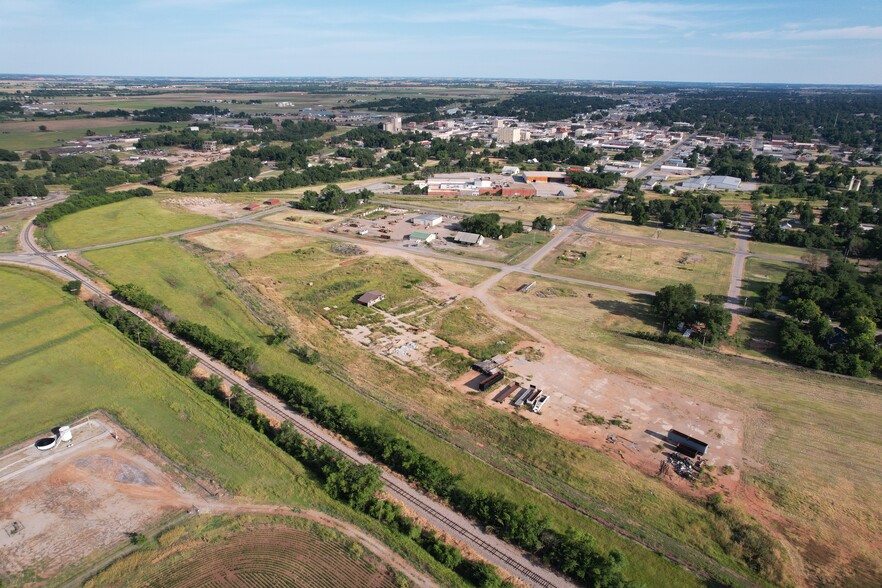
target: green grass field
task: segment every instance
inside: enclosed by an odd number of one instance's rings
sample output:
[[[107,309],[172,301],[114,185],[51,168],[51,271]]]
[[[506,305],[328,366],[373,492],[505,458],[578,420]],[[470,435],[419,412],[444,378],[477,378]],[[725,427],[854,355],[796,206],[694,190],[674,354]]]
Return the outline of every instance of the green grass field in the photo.
[[[469,298],[449,307],[431,318],[432,330],[436,335],[451,344],[467,349],[475,359],[488,359],[496,355],[509,352],[513,345],[527,336],[503,325],[499,325],[483,311],[480,303],[473,299]]]
[[[666,285],[684,282],[692,283],[699,295],[708,294],[726,294],[731,271],[732,256],[726,253],[690,250],[687,246],[680,248],[620,240],[592,235],[569,240],[557,248],[537,265],[536,270],[555,274],[649,291],[655,291]],[[584,259],[573,261],[559,259],[565,250],[581,251],[587,254]]]
[[[780,283],[783,279],[789,270],[804,267],[801,264],[790,262],[757,258],[748,258],[746,261],[743,284],[742,285],[742,294],[753,297],[760,296],[764,285],[770,283]]]
[[[327,270],[327,259],[320,254],[300,257],[280,252],[257,260],[235,262],[235,268],[255,289],[254,302],[270,299],[286,312],[296,341],[302,341],[319,350],[323,359],[318,366],[305,365],[281,348],[267,346],[261,337],[270,330],[254,320],[240,301],[210,272],[201,260],[166,240],[86,253],[86,257],[117,282],[133,281],[163,300],[177,314],[210,326],[222,335],[236,337],[259,348],[261,369],[292,374],[320,388],[334,403],[350,402],[367,422],[383,423],[462,475],[467,487],[493,489],[515,499],[522,499],[525,487],[410,422],[415,418],[445,438],[462,444],[470,451],[549,488],[560,487],[560,478],[580,489],[574,499],[591,494],[630,512],[650,511],[653,524],[693,542],[693,533],[684,533],[683,515],[701,522],[704,511],[663,486],[591,450],[573,446],[559,438],[476,402],[463,403],[460,394],[436,385],[424,374],[409,372],[347,343],[311,310],[305,309],[303,300],[289,298],[313,281],[317,286]],[[697,586],[695,577],[585,518],[574,517],[572,511],[553,500],[536,494],[532,502],[559,524],[573,524],[594,534],[601,546],[618,548],[626,555],[628,575],[650,586],[656,578],[670,579],[669,585]],[[327,374],[330,370],[362,391],[362,395]],[[615,486],[608,486],[598,476],[616,479]],[[657,498],[646,502],[650,487]],[[622,483],[633,490],[621,492]],[[395,410],[381,408],[377,400]]]
[[[0,435],[0,447],[8,446],[97,409],[106,409],[147,442],[196,475],[217,480],[231,492],[262,500],[299,504],[330,504],[330,500],[307,477],[300,466],[186,380],[179,377],[105,323],[82,302],[60,291],[61,282],[27,270],[2,267],[0,273],[4,286],[0,291],[4,319],[0,320],[0,392],[5,424]]]
[[[96,133],[103,134],[119,134],[133,129],[146,128],[155,129],[160,125],[156,123],[139,122],[123,123],[109,127],[97,127],[94,120],[86,119],[72,119],[64,121],[67,127],[61,130],[42,132],[38,128],[41,124],[52,125],[52,121],[46,121],[36,120],[28,124],[27,130],[16,127],[12,130],[4,129],[3,125],[0,125],[0,148],[15,150],[32,150],[58,147],[70,141],[84,138],[87,130],[93,127]],[[184,126],[180,123],[167,123],[176,128]]]
[[[0,218],[0,253],[5,253],[14,252],[17,248],[18,236],[24,224],[24,219],[19,217],[9,217],[5,218]]]
[[[63,217],[52,223],[45,229],[45,237],[54,249],[63,249],[83,247],[111,243],[211,224],[217,221],[214,217],[191,213],[166,207],[160,203],[161,195],[147,198],[135,198],[82,211]]]
[[[770,255],[791,258],[798,260],[807,255],[820,255],[825,256],[826,252],[820,250],[797,247],[775,243],[768,243],[750,240],[749,247],[750,252],[765,255]]]
[[[591,218],[590,226],[599,231],[621,235],[648,238],[680,242],[686,245],[695,245],[725,249],[734,249],[736,244],[735,240],[721,236],[704,234],[696,232],[661,228],[660,223],[653,221],[644,226],[637,226],[632,223],[630,217],[622,214],[598,213]]]
[[[0,399],[6,424],[0,431],[0,448],[43,434],[53,427],[101,408],[111,414],[136,435],[189,472],[220,484],[229,494],[260,504],[277,504],[318,509],[360,525],[446,585],[461,585],[453,575],[410,541],[331,499],[297,461],[286,454],[191,383],[174,373],[103,321],[81,301],[62,292],[58,280],[23,269],[0,266],[0,302],[5,310],[0,325]]]

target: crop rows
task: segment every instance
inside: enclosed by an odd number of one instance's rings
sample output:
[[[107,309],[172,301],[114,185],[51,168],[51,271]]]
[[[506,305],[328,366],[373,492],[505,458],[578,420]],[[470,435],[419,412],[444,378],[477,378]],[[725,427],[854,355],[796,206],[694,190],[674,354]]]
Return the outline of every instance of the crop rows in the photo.
[[[273,586],[306,586],[320,588],[335,588],[341,585],[356,585],[368,588],[390,588],[394,585],[390,574],[375,570],[368,562],[354,558],[345,551],[345,547],[339,543],[324,541],[309,531],[280,527],[265,527],[240,532],[227,540],[194,548],[153,567],[140,584],[147,586],[160,586],[178,588],[215,587],[219,588],[240,587],[253,588]]]

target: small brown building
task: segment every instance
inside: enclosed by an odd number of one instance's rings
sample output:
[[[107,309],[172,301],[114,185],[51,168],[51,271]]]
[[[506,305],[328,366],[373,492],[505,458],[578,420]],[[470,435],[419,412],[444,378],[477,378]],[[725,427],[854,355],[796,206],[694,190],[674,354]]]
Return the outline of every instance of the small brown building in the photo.
[[[363,305],[370,307],[384,300],[386,296],[384,292],[378,291],[370,291],[365,293],[358,298],[357,302]]]

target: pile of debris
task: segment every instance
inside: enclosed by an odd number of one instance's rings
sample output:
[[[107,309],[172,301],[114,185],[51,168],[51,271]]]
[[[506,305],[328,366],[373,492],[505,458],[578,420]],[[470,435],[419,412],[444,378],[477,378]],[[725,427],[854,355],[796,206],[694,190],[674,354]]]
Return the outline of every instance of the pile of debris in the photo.
[[[572,263],[577,263],[583,261],[587,256],[587,251],[577,250],[571,250],[567,249],[557,258],[561,261]]]
[[[349,256],[362,255],[367,253],[367,250],[357,245],[343,242],[336,242],[331,248],[331,252],[336,254]]]
[[[704,461],[700,458],[693,460],[687,457],[675,454],[668,455],[667,461],[662,461],[659,471],[659,475],[663,475],[668,474],[671,469],[680,476],[688,480],[693,481],[697,478],[701,471]]]

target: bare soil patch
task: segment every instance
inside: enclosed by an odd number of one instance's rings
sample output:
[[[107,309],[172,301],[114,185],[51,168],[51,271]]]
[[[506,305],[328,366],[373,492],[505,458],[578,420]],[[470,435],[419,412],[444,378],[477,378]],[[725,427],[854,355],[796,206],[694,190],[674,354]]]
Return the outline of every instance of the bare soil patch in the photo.
[[[0,533],[0,573],[4,576],[16,576],[26,572],[38,577],[49,578],[64,568],[79,563],[90,554],[126,542],[130,533],[141,532],[172,512],[186,509],[201,497],[184,488],[183,481],[170,473],[162,459],[120,427],[110,423],[103,418],[74,430],[72,444],[60,443],[48,452],[39,452],[31,442],[4,454],[0,482],[0,521],[4,527],[17,523],[20,530],[14,534]]]
[[[312,241],[309,237],[251,226],[232,226],[206,232],[193,233],[186,236],[186,240],[216,251],[230,254],[234,257],[253,259],[263,257],[279,251],[292,250],[309,245]]]
[[[221,219],[228,219],[235,218],[244,214],[243,204],[237,203],[228,203],[214,198],[200,197],[191,197],[181,197],[167,198],[162,200],[162,204],[171,207],[182,208],[190,212],[212,216]]]

